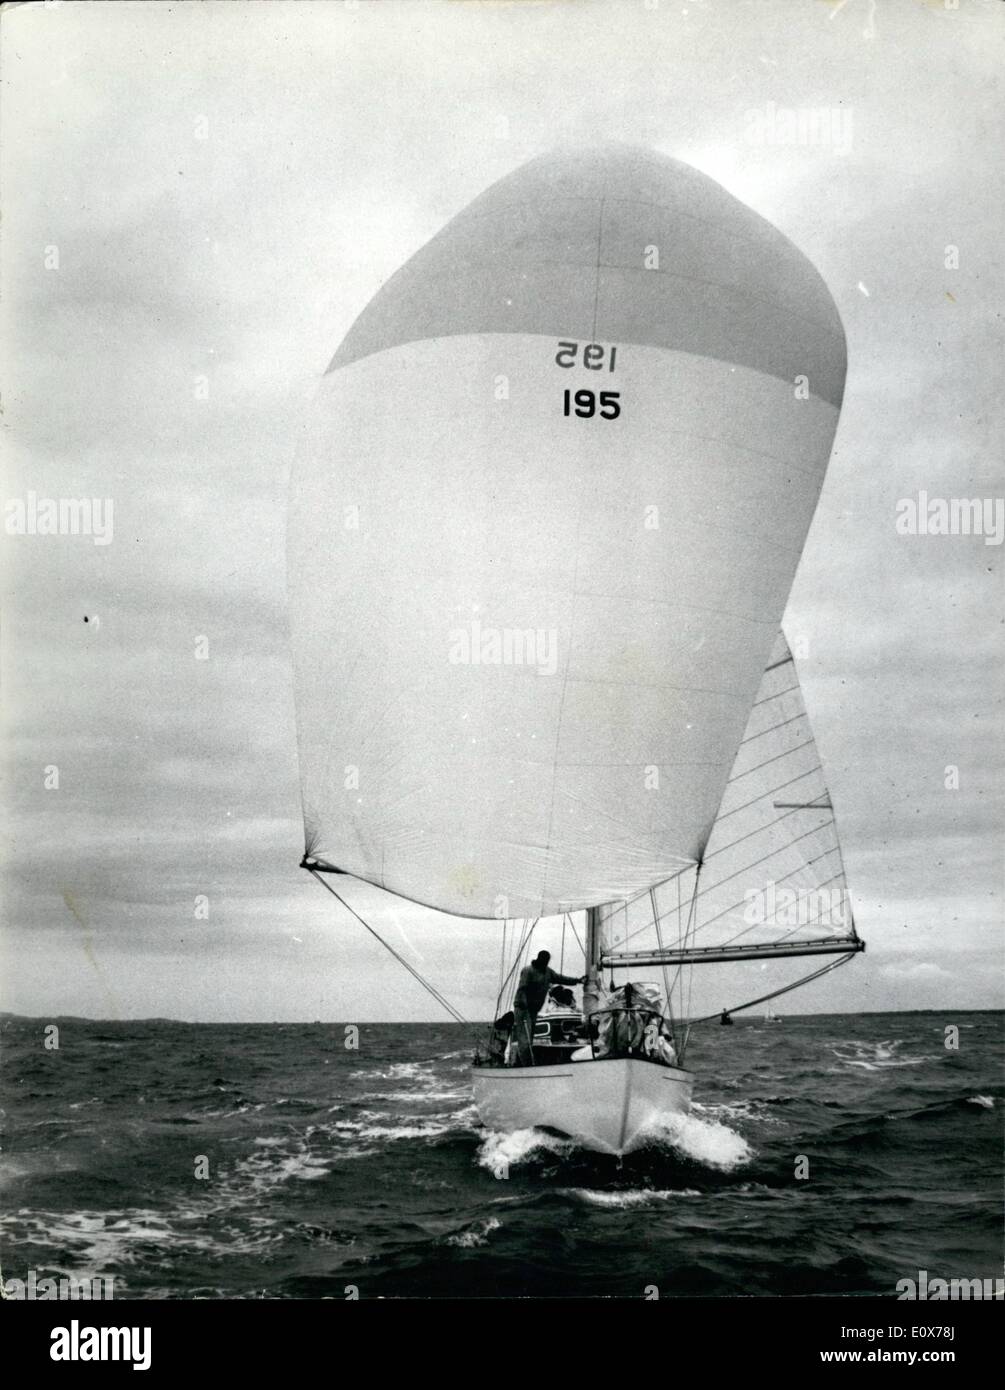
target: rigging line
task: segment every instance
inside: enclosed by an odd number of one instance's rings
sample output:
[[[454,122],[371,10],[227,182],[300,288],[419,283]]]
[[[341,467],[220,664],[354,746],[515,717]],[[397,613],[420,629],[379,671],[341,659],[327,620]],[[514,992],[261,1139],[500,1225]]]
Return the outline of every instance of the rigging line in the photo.
[[[568,917],[569,926],[577,945],[583,954],[585,963],[586,957],[586,950],[584,944],[580,940],[571,914],[564,914]]]
[[[502,940],[500,954],[499,981],[493,1016],[493,1021],[500,1015],[500,1002],[504,985],[505,972],[507,959],[507,947],[508,919],[502,918]],[[514,919],[514,933],[516,928]]]
[[[680,1052],[680,1058],[682,1063],[688,1047],[691,1029],[690,1015],[693,985],[693,966],[689,966],[689,973],[685,978],[687,982],[687,997],[685,1002],[683,981],[681,990],[682,998],[682,1014],[689,1020],[686,1026]],[[698,883],[702,866],[699,862],[697,867],[688,920],[684,935],[684,944],[686,950],[690,928],[694,917],[696,905]]]
[[[697,909],[697,897],[701,866],[700,864],[695,877],[691,912],[687,934],[687,938],[692,948],[699,927]],[[687,999],[688,1015],[690,1015],[693,991],[694,969],[691,965],[686,976],[688,995]]]
[[[674,880],[679,880],[682,876],[698,866],[699,860],[691,859],[686,862],[684,867],[671,874],[657,886],[662,886]],[[646,896],[650,889],[644,888],[623,900],[623,905],[626,909]]]
[[[519,919],[514,919],[514,929],[511,935],[511,946],[510,955],[504,966],[506,973],[502,988],[504,990],[514,965],[524,947],[530,919],[524,917]]]
[[[626,935],[622,945],[626,945],[628,940],[647,930],[650,923],[646,922],[628,932],[628,909],[636,903],[640,901],[650,893],[651,888],[644,888],[626,898],[618,904],[617,911],[625,914],[625,921]],[[665,887],[672,882],[677,883],[678,899],[680,896],[680,884],[683,877],[690,872],[699,868],[702,861],[692,859],[684,867],[660,882],[657,887]],[[667,913],[662,914],[661,921],[672,914],[675,909],[670,909]],[[679,918],[680,905],[678,900],[677,913]],[[800,774],[801,777],[809,774]],[[796,777],[793,781],[801,779]]]
[[[716,825],[720,824],[726,818],[754,804],[768,796],[773,795],[816,772],[823,772],[822,765],[818,763],[806,772],[801,773],[785,782],[770,788],[756,797],[727,812],[719,814],[716,819]],[[727,782],[727,791],[730,784]]]
[[[725,1011],[730,1014],[750,1008],[798,988],[850,962],[858,953],[854,951],[840,957],[808,975],[790,984]],[[721,1017],[721,1013],[716,1013],[693,1020],[694,1025],[708,1022]]]
[[[679,875],[676,881],[677,895],[676,911],[677,925],[677,936],[679,941],[681,933],[681,890],[680,879]],[[678,962],[671,988],[676,988],[678,984],[683,966],[683,962]],[[680,990],[680,1001],[681,1005],[680,1014],[683,1015],[684,1010],[683,983],[681,983]]]
[[[627,929],[627,909],[642,898],[646,892],[654,890],[644,890],[624,903],[626,935],[621,944],[623,948],[631,939],[648,930],[649,923],[645,922],[629,931]],[[660,916],[660,922],[671,916],[675,910],[678,918],[678,935],[680,931],[680,884],[684,875],[697,865],[693,862],[688,868],[655,886],[662,887],[671,882],[676,882],[678,897],[677,909],[672,908]]]
[[[843,853],[841,849],[840,840],[838,840],[837,846],[840,869],[841,873],[845,878],[845,891],[849,909],[852,918],[851,925],[853,938],[858,939],[858,934],[855,926],[849,889],[847,883],[846,867],[844,861]]]
[[[667,1006],[672,1026],[673,1018],[673,1006],[672,999],[673,991],[677,986],[682,966],[678,961],[673,979],[669,983],[667,990]],[[680,939],[680,886],[678,878],[677,885],[677,939]],[[659,940],[660,928],[660,919],[657,915],[657,936]],[[683,1015],[683,990],[682,993],[680,1014]],[[655,896],[655,888],[652,892]],[[672,914],[668,912],[667,917]]]
[[[670,997],[670,989],[666,962],[662,961],[662,975],[664,987],[665,1006],[661,1013],[668,1014],[672,1021],[672,1011]],[[663,945],[662,936],[657,909],[654,889],[650,887],[650,898],[657,937],[657,941],[660,952],[663,953]]]
[[[535,928],[541,918],[535,918],[531,923],[530,919],[524,919],[528,923],[518,949],[514,961],[504,984],[504,991],[509,986],[518,967]]]
[[[404,967],[456,1021],[471,1027],[471,1022],[458,1010],[416,969],[348,904],[344,898],[313,869],[308,869],[314,878],[343,905],[369,933],[385,947],[391,955],[401,963]]]
[[[791,663],[794,663],[794,659],[790,653],[787,657],[771,664],[765,668],[765,674],[784,665]]]
[[[416,969],[394,948],[360,917],[331,886],[326,883],[324,885],[347,909],[431,995],[457,1022],[472,1026],[469,1021],[450,1002],[441,992]]]
[[[525,945],[529,919],[514,919],[514,937],[517,930],[516,921],[522,922],[519,939],[515,945],[513,959],[509,970],[502,981],[496,1003],[496,1018],[504,1011],[504,997],[507,992],[507,988]],[[506,962],[502,963],[504,970]]]

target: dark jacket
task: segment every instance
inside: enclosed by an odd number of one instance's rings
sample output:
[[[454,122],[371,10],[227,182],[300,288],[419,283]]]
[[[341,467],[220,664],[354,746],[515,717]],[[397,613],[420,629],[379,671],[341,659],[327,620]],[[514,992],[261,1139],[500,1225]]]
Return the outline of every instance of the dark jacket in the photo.
[[[565,977],[547,966],[542,970],[530,963],[521,972],[515,999],[515,1007],[536,1015],[546,1001],[550,987],[555,984],[574,985],[580,983],[580,977]]]

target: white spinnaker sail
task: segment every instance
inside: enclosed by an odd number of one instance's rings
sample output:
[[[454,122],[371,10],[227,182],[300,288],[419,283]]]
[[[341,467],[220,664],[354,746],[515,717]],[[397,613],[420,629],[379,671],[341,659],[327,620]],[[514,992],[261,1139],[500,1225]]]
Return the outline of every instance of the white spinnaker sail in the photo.
[[[649,953],[660,948],[717,951],[750,950],[752,957],[778,946],[802,948],[815,943],[839,946],[856,940],[834,813],[818,751],[800,690],[795,664],[784,637],[779,633],[760,685],[701,864],[631,902],[611,906],[603,911],[604,948],[612,955]],[[737,985],[751,998],[761,979],[766,985],[806,973],[807,960],[781,963],[770,957],[763,976],[752,975],[750,968],[703,963],[701,970],[728,971],[731,995]],[[715,990],[724,992],[721,974]],[[732,996],[722,1004],[742,1002]],[[686,999],[676,1005],[687,1012]]]
[[[326,376],[293,473],[288,565],[301,776],[309,852],[401,896],[465,917],[550,915],[627,897],[671,876],[702,852],[788,595],[829,457],[844,382],[845,339],[830,295],[810,264],[779,232],[693,168],[648,152],[620,147],[537,159],[481,196],[391,278],[351,330]],[[566,414],[566,391],[615,392],[619,413]]]

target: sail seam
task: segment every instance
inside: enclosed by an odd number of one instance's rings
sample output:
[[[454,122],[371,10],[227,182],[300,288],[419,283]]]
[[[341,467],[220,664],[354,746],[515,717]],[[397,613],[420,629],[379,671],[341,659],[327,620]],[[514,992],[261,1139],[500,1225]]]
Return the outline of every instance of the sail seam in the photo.
[[[595,283],[592,328],[592,341],[596,343],[601,261],[603,234],[603,224],[605,204],[606,199],[603,195],[600,200],[597,237],[597,247],[595,271]]]
[[[754,702],[752,708],[756,708],[761,705],[783,697],[784,695],[794,692],[801,692],[798,683],[780,691],[774,692]]]
[[[725,947],[731,946],[754,930],[773,927],[778,928],[787,924],[757,923],[746,928],[722,944]],[[706,920],[698,930],[702,930],[730,912],[734,911],[745,902],[741,898],[713,917]],[[835,846],[821,855],[792,871],[779,880],[774,881],[776,885],[783,883],[794,874],[816,862],[834,852]],[[777,938],[778,942],[784,941],[796,931],[815,924],[816,913],[804,923],[799,923],[786,931],[784,935]],[[820,891],[830,883],[843,877],[840,871],[816,886],[812,891]]]
[[[736,877],[740,874],[746,872],[756,867],[779,852],[777,847],[773,847],[768,853],[752,863],[742,867],[738,870],[724,878],[719,880],[711,889],[703,890],[702,894],[695,896],[702,896],[718,887]],[[810,835],[819,833],[826,826],[815,826],[803,834],[788,842],[787,848],[798,843]],[[772,826],[777,824],[787,817],[780,817],[777,821],[769,823]],[[829,824],[833,825],[833,819]],[[742,838],[751,838],[748,836]],[[739,841],[734,843],[741,843]]]
[[[775,795],[780,791],[817,772],[822,772],[822,767],[819,763],[805,772],[801,773],[785,782],[776,786],[769,788],[758,796],[726,812],[721,813],[717,818],[717,824],[726,818],[748,808],[768,796]],[[727,785],[727,791],[732,784],[730,781]]]
[[[674,690],[687,694],[708,694],[736,700],[743,700],[742,694],[730,691],[699,687],[680,686],[665,682],[645,682],[636,680],[628,681],[604,677],[593,678],[581,675],[568,677],[575,684],[618,686],[622,688],[633,688],[663,690]]]
[[[622,593],[611,594],[588,589],[580,590],[580,597],[597,598],[609,601],[617,601],[628,597],[634,602],[654,607],[667,608],[677,611],[690,611],[708,613],[733,619],[738,622],[775,627],[775,622],[770,619],[758,618],[750,614],[738,613],[707,604],[701,604],[690,600],[666,599],[649,596],[642,598]]]
[[[805,861],[775,881],[777,885],[783,883],[797,873],[805,870],[834,853],[839,847],[835,845],[810,860]],[[715,916],[708,919],[695,928],[695,934],[743,904],[744,898],[732,903]],[[648,924],[644,924],[627,934],[622,945],[627,945],[628,941],[637,936],[647,929]],[[728,879],[722,879],[717,883],[711,885],[704,891],[708,893],[715,892],[716,888],[729,881]],[[659,919],[661,923],[674,915],[675,909],[671,908],[666,912],[662,914]],[[824,887],[835,878],[843,878],[843,870],[825,881]],[[678,892],[679,890],[679,874],[678,877]],[[738,937],[730,939],[735,941]]]
[[[756,772],[782,758],[786,757],[807,747],[814,746],[814,740],[811,735],[809,739],[762,762],[747,770],[732,777],[729,782],[735,782]]]
[[[741,742],[741,747],[751,742],[788,725],[798,720],[807,718],[805,709],[787,719],[749,736],[744,738]]]

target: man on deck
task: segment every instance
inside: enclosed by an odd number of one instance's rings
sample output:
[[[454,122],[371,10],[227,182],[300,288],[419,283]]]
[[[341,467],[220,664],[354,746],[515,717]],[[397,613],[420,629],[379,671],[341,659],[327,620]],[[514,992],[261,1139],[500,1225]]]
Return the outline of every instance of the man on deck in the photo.
[[[515,1059],[512,1064],[520,1066],[530,1066],[534,1064],[532,1045],[536,1019],[548,996],[549,989],[556,984],[569,985],[585,983],[586,977],[565,977],[549,967],[550,953],[542,949],[530,965],[526,966],[521,972],[514,1002],[514,1018],[512,1038],[515,1045]]]

